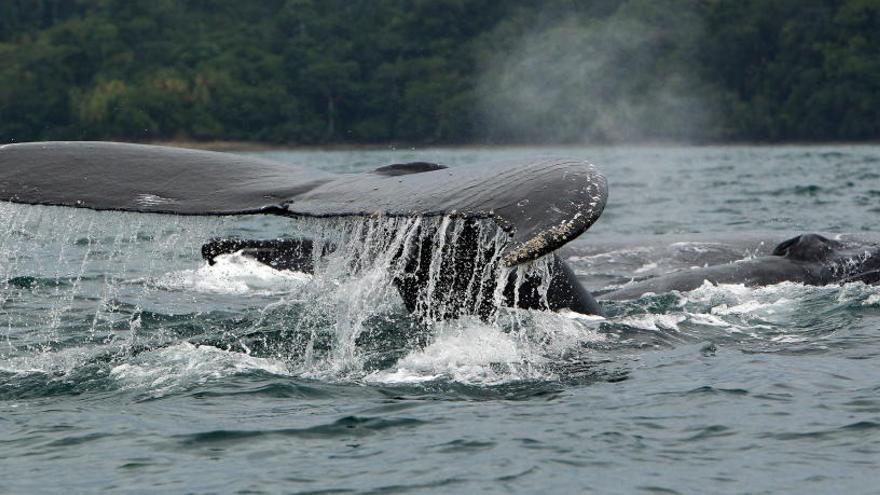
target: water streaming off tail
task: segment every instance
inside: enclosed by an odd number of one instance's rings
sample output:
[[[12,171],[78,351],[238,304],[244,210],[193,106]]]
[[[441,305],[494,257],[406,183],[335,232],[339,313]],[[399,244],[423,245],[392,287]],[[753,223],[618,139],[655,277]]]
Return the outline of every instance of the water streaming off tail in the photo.
[[[5,255],[0,265],[0,323],[4,327],[0,369],[12,372],[71,373],[95,366],[110,377],[150,376],[167,373],[183,380],[203,357],[230,372],[271,359],[270,373],[285,367],[293,374],[331,380],[416,381],[442,378],[467,381],[493,382],[549,375],[561,359],[578,360],[583,343],[598,339],[595,320],[541,312],[497,308],[518,300],[523,281],[529,280],[545,303],[553,264],[543,259],[511,269],[498,263],[509,238],[491,223],[469,222],[447,217],[342,219],[200,218],[87,211],[62,208],[4,205],[0,207],[0,248]],[[228,236],[271,238],[283,235],[312,239],[314,248],[300,255],[311,257],[312,274],[278,271],[239,254],[222,255],[212,267],[200,259],[200,245],[210,238]],[[229,362],[198,350],[207,345],[233,356]]]
[[[141,337],[138,331],[145,313],[155,312],[157,308],[175,311],[175,301],[149,283],[149,274],[185,268],[198,259],[199,238],[216,229],[221,221],[173,217],[164,217],[158,222],[155,217],[123,213],[105,213],[59,208],[0,205],[0,248],[4,254],[0,267],[0,320],[5,328],[6,352],[36,347],[48,349],[93,342],[131,344]]]

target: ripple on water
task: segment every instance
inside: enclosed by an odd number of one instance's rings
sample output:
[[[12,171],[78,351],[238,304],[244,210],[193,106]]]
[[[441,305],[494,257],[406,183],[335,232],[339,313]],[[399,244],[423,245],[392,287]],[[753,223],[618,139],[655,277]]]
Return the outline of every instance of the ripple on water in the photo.
[[[277,437],[291,437],[301,439],[357,438],[371,435],[391,429],[410,429],[419,427],[424,421],[408,418],[361,417],[347,416],[328,424],[323,424],[302,428],[291,428],[272,430],[218,430],[186,435],[177,438],[182,446],[195,448],[221,446],[231,446],[238,443],[250,443],[264,438]]]

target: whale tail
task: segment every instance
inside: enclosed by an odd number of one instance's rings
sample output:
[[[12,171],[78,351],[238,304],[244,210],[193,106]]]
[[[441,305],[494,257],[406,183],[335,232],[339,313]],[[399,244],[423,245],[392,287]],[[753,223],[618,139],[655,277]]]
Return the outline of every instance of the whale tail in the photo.
[[[507,267],[530,261],[554,251],[587,230],[600,217],[608,197],[606,180],[589,162],[567,159],[553,159],[477,164],[466,167],[450,167],[422,162],[390,165],[361,174],[333,174],[319,170],[239,155],[156,146],[103,142],[46,142],[0,145],[0,201],[182,215],[273,214],[296,217],[376,217],[451,216],[464,219],[487,219],[511,237],[501,260]]]
[[[431,253],[444,252],[444,241],[432,245],[431,235],[422,238],[419,254],[408,253],[397,256],[403,267],[393,278],[408,308],[415,312],[428,294],[432,308],[424,313],[446,317],[446,307],[455,313],[464,306],[483,316],[495,310],[500,297],[504,304],[540,309],[571,309],[585,313],[602,314],[598,305],[577,282],[570,270],[554,255],[548,263],[554,274],[547,282],[520,273],[505,283],[501,294],[473,281],[472,273],[499,273],[550,254],[588,229],[600,217],[607,199],[606,179],[589,163],[565,158],[479,164],[467,167],[451,167],[425,162],[388,165],[360,174],[339,174],[246,156],[146,145],[100,142],[48,142],[0,145],[0,201],[177,215],[223,215],[270,214],[294,217],[341,218],[445,218],[463,227],[453,245],[451,261],[432,264]],[[307,240],[265,241],[216,240],[204,245],[203,254],[209,262],[224,252],[237,251],[276,268],[313,271],[314,245]],[[493,255],[487,258],[472,230],[476,224],[488,224],[505,238]]]

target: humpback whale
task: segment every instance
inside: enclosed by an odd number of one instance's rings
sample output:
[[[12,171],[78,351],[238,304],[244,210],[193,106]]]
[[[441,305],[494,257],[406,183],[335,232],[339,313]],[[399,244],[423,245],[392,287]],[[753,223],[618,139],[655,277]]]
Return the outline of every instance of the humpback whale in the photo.
[[[635,299],[647,294],[658,294],[673,291],[686,291],[695,289],[707,281],[714,284],[742,284],[748,286],[770,285],[782,282],[793,282],[819,286],[837,283],[858,282],[873,284],[880,281],[880,245],[851,240],[843,241],[834,240],[816,233],[809,233],[796,236],[778,244],[769,255],[677,272],[630,284],[602,295],[601,300],[620,300]]]
[[[489,163],[476,167],[454,167],[422,162],[385,165],[363,174],[334,174],[314,169],[238,155],[157,146],[104,142],[40,142],[0,145],[0,200],[20,203],[179,215],[240,215],[267,214],[294,217],[375,219],[439,217],[451,220],[444,224],[426,222],[418,228],[418,240],[398,245],[393,257],[402,268],[393,280],[408,309],[441,318],[472,312],[487,317],[502,304],[531,309],[570,309],[582,313],[601,314],[601,306],[577,282],[572,272],[553,252],[588,229],[601,215],[608,195],[605,177],[592,165],[582,160],[560,159]],[[255,241],[245,245],[248,254],[281,268],[311,270],[312,248],[308,242],[278,243]],[[503,233],[494,253],[482,249],[483,224]],[[549,277],[539,277],[519,268],[549,255]],[[237,244],[213,244],[217,250]],[[457,224],[448,233],[446,224]]]
[[[425,304],[442,309],[426,311],[433,318],[447,318],[470,312],[486,318],[503,305],[528,309],[563,310],[602,316],[602,307],[582,285],[557,250],[587,230],[600,216],[607,200],[607,180],[594,166],[582,160],[556,159],[482,164],[474,167],[452,167],[426,162],[391,164],[361,174],[337,174],[246,156],[157,146],[102,142],[42,142],[0,145],[0,201],[176,215],[243,215],[264,214],[298,217],[367,219],[441,217],[458,223],[453,237],[438,226],[421,225],[416,241],[395,244],[391,257],[401,268],[391,279],[408,310],[419,314]],[[706,282],[760,285],[791,281],[814,285],[852,282],[877,283],[880,279],[880,246],[804,234],[780,243],[770,255],[664,275],[627,285],[601,295],[602,300],[635,299],[647,293],[691,290]],[[314,272],[316,259],[335,251],[336,245],[317,245],[309,239],[214,239],[202,246],[202,257],[212,264],[219,255],[237,252],[278,269]],[[482,225],[488,222],[504,235],[498,252],[481,250]],[[519,269],[539,259],[546,260],[547,273],[542,276]],[[475,273],[495,274],[495,286],[489,287]]]

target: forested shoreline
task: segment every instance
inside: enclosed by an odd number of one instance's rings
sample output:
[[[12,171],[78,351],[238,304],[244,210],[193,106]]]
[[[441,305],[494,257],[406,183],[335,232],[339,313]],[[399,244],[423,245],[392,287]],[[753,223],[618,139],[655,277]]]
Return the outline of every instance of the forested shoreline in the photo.
[[[60,139],[247,141],[290,145],[398,143],[428,144],[599,143],[660,141],[713,142],[870,141],[880,140],[880,2],[873,0],[348,0],[6,0],[0,3],[0,142]]]

